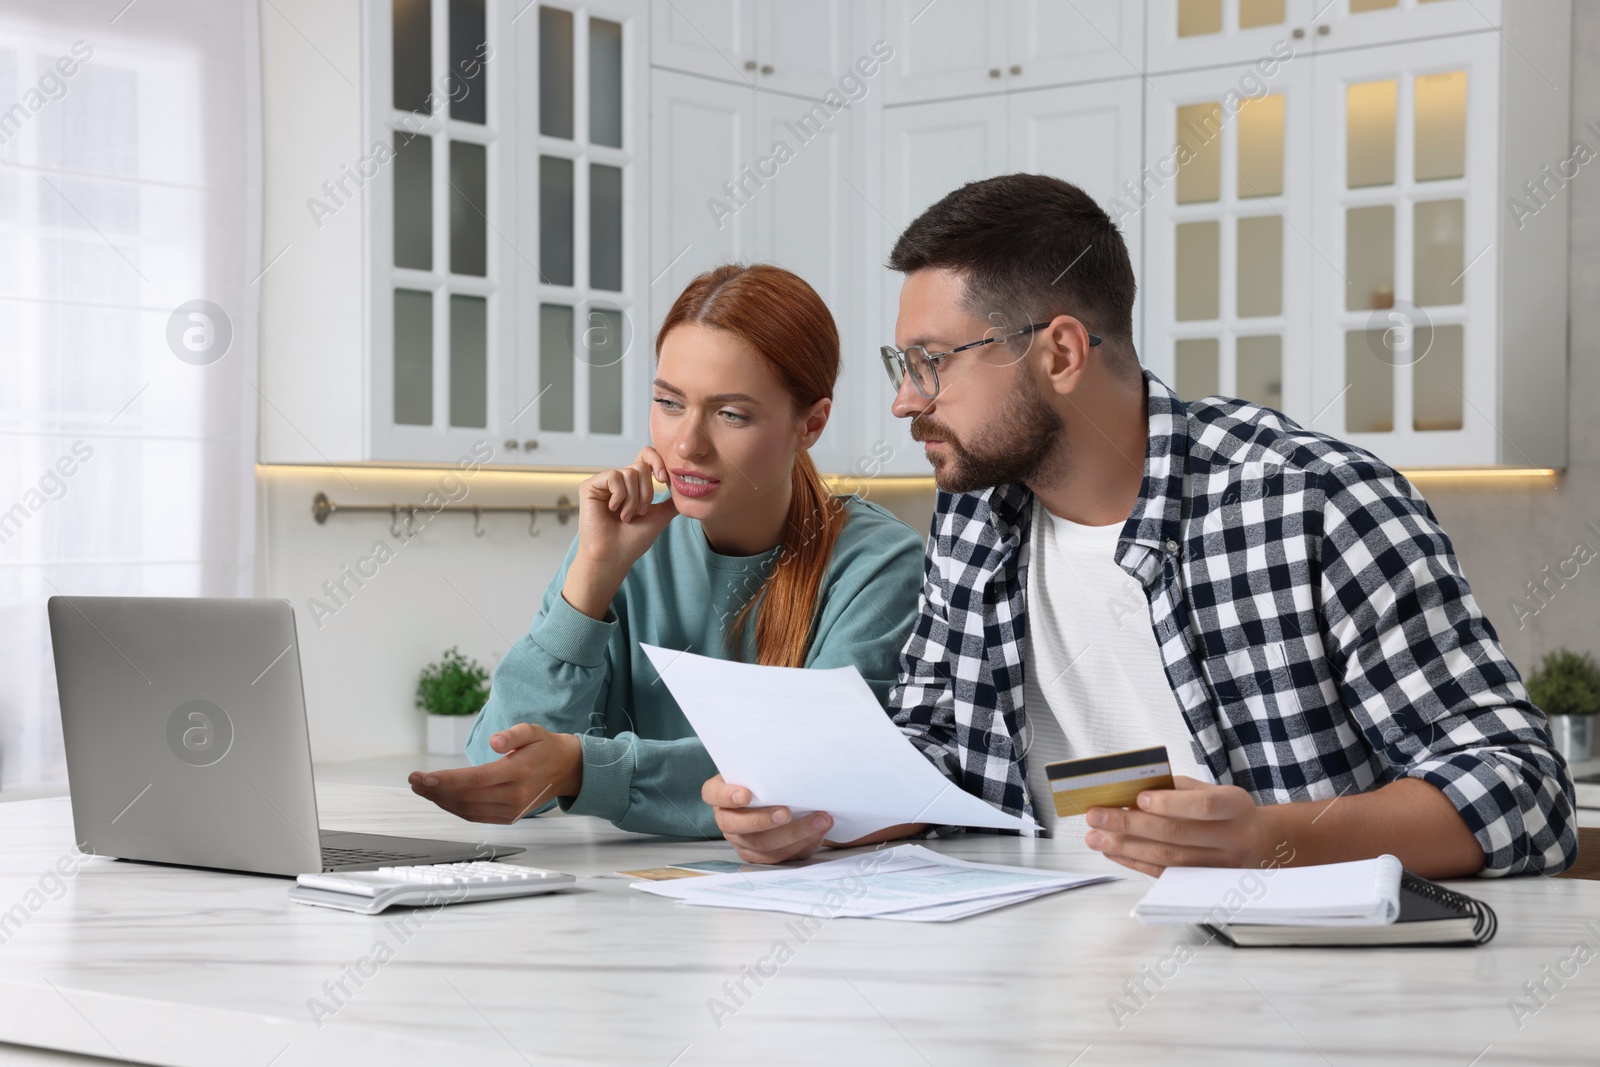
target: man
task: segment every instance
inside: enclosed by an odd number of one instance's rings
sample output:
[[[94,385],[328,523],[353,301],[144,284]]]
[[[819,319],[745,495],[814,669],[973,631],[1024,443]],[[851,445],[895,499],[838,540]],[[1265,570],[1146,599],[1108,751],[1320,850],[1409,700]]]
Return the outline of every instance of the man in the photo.
[[[1463,579],[1450,542],[1419,492],[1377,457],[1254,404],[1214,397],[1186,404],[1140,366],[1130,337],[1135,281],[1120,232],[1088,195],[1059,179],[1018,173],[966,185],[930,208],[901,235],[888,264],[905,276],[889,369],[899,388],[893,407],[924,445],[939,487],[919,616],[889,702],[895,723],[955,783],[1002,809],[1055,824],[1044,763],[1154,744],[1167,746],[1178,788],[1143,792],[1135,809],[1091,809],[1085,842],[1117,862],[1151,875],[1170,865],[1256,866],[1266,862],[1326,863],[1391,853],[1425,877],[1562,871],[1576,858],[1573,788],[1547,728]],[[714,778],[703,791],[727,837],[744,856],[768,861],[810,854],[826,837],[825,817],[794,825],[786,808],[747,808],[749,792]],[[883,840],[924,829],[913,825],[874,836]]]

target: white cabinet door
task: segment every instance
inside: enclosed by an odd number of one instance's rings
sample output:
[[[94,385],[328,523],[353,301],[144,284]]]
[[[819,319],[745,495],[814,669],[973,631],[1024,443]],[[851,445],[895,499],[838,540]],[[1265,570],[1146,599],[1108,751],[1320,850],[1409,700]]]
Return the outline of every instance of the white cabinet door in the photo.
[[[1431,42],[1427,49],[1399,46],[1318,55],[1315,60],[1316,100],[1312,243],[1319,253],[1312,263],[1314,403],[1327,412],[1315,427],[1363,446],[1396,466],[1421,467],[1529,462],[1511,450],[1500,459],[1498,337],[1497,177],[1500,37],[1494,30]]]
[[[754,0],[755,28],[756,87],[820,99],[831,89],[835,89],[863,49],[850,50],[849,15],[842,0],[806,0],[801,4],[791,0]]]
[[[1071,4],[1055,0],[1008,0],[1008,46],[1005,84],[1011,90],[1074,83],[1140,74],[1143,59],[1144,5],[1123,0],[1077,0]]]
[[[1316,38],[1311,18],[1321,10],[1326,14],[1317,21],[1327,22],[1329,0],[1149,0],[1146,16],[1147,67],[1150,74],[1225,65],[1234,68],[1234,78],[1245,77],[1250,66],[1268,55],[1281,59],[1292,53],[1309,55],[1314,49]],[[1248,84],[1239,91],[1252,92]]]
[[[719,263],[748,259],[755,253],[757,204],[772,186],[758,174],[767,151],[755,136],[755,90],[733,88],[664,70],[651,70],[652,180],[650,194],[650,318],[642,349],[653,360],[655,331],[682,290],[697,275]]]
[[[1323,429],[1312,401],[1311,375],[1315,359],[1309,327],[1312,214],[1311,140],[1316,130],[1310,60],[1281,68],[1261,95],[1247,101],[1231,95],[1235,72],[1228,67],[1150,78],[1147,93],[1143,185],[1146,252],[1142,277],[1145,323],[1144,363],[1187,401],[1214,394],[1235,397],[1283,411],[1299,422]]]
[[[932,204],[965,183],[1009,172],[1006,96],[999,96],[888,108],[883,116],[883,194],[879,200],[890,247],[907,225]],[[920,446],[909,438],[908,421],[892,417],[893,389],[886,374],[877,369],[865,378],[868,410],[878,413],[875,433],[862,446],[876,455],[893,450],[880,469],[881,473],[927,475],[932,473]],[[874,287],[879,299],[871,316],[884,343],[893,342],[901,275],[882,270]],[[888,257],[887,246],[878,262]]]
[[[850,14],[843,0],[656,0],[652,5],[651,65],[744,85],[821,99],[846,72],[856,56],[848,52],[851,23]]]
[[[891,104],[970,96],[974,94],[1000,92],[1007,88],[1007,0],[882,0],[882,36],[895,50],[895,59],[886,67],[885,100]]]
[[[850,189],[852,126],[858,112],[846,109],[823,121],[812,114],[805,100],[782,94],[759,91],[755,94],[755,143],[763,155],[775,161],[764,170],[766,184],[755,192],[749,208],[754,218],[754,241],[748,259],[775,264],[797,274],[815,289],[833,315],[842,342],[852,335],[857,300],[848,276],[852,234],[845,222],[855,193]],[[812,454],[821,471],[845,470],[855,456],[857,431],[865,414],[863,397],[841,373],[829,426]],[[859,357],[857,353],[841,352],[842,358]]]
[[[756,14],[754,0],[654,0],[650,5],[651,27],[650,64],[723,80],[754,84],[759,65],[756,54],[755,31]]]
[[[1129,251],[1136,278],[1142,279],[1141,246],[1143,215],[1132,202],[1125,185],[1138,186],[1143,148],[1141,107],[1142,81],[1134,77],[1081,85],[1014,93],[1009,96],[1009,170],[1052,175],[1077,185],[1094,198],[1118,224]],[[1134,345],[1142,351],[1141,308],[1137,301],[1134,310]]]

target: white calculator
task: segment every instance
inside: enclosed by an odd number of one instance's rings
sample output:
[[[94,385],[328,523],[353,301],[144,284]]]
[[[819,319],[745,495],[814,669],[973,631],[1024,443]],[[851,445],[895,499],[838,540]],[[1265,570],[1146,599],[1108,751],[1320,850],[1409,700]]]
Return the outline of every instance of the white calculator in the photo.
[[[344,910],[371,915],[394,905],[427,906],[541,894],[568,888],[577,881],[569,874],[499,862],[479,861],[444,864],[383,867],[373,871],[309,873],[297,876],[297,884],[289,889],[290,899],[303,904]]]

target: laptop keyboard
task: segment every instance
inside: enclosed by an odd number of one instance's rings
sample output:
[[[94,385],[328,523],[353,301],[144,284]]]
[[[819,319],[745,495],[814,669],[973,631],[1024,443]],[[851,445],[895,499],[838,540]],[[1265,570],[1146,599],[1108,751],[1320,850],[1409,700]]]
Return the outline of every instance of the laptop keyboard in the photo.
[[[415,853],[356,848],[345,848],[322,846],[321,853],[324,868],[376,862],[414,860],[419,857]]]

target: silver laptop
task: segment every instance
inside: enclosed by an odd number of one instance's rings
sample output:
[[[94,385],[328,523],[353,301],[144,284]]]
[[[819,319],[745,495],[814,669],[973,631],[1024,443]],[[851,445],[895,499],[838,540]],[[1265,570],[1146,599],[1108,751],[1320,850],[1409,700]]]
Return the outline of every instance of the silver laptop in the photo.
[[[279,875],[490,859],[525,851],[519,847],[324,830],[319,828],[294,615],[290,601],[276,599],[166,598],[53,596],[48,603],[76,840],[83,851],[126,859]]]

